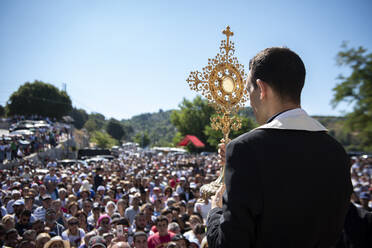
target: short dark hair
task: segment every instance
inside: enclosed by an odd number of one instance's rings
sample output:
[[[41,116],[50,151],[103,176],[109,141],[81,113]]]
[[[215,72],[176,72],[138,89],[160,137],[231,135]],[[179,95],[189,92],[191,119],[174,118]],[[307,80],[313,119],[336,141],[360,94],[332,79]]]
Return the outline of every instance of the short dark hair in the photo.
[[[22,211],[21,216],[25,216],[30,217],[32,213],[30,210],[26,209]]]
[[[251,72],[251,83],[255,88],[257,87],[256,80],[259,79],[268,83],[279,96],[283,99],[291,101],[295,103],[300,103],[300,97],[302,89],[304,85],[306,72],[304,64],[299,56],[288,48],[282,47],[274,47],[270,48],[267,48],[260,52],[251,59],[249,64],[249,68]]]
[[[135,243],[136,238],[142,236],[148,237],[146,236],[148,235],[144,232],[140,231],[136,232],[135,232],[133,236],[133,240]]]
[[[167,225],[168,223],[168,218],[166,216],[162,215],[161,215],[157,217],[155,221],[155,225],[159,225],[157,224],[163,221],[166,221]]]

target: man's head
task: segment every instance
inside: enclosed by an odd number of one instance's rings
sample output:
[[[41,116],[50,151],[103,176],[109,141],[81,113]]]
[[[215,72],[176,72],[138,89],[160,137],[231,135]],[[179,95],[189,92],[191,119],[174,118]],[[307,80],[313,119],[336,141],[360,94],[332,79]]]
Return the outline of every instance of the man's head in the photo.
[[[257,121],[261,124],[267,121],[270,116],[266,116],[268,112],[269,104],[276,104],[280,103],[285,105],[290,104],[300,106],[300,96],[304,84],[306,72],[304,64],[299,56],[288,48],[273,47],[271,48],[267,48],[257,54],[249,63],[250,72],[247,81],[248,85],[248,89],[251,105],[256,117]]]
[[[140,205],[141,195],[137,193],[133,196],[132,202],[132,206],[137,207],[138,207],[139,203]]]
[[[188,246],[188,241],[182,234],[178,234],[174,236],[171,240],[171,241],[175,242],[178,246],[180,248],[187,248]]]
[[[92,209],[92,202],[89,200],[85,200],[83,203],[83,211],[86,213],[90,213],[90,212]]]
[[[51,239],[50,235],[46,233],[39,233],[41,234],[37,235],[36,240],[36,248],[43,248],[45,244],[46,243]]]
[[[51,206],[52,200],[50,195],[49,194],[45,194],[41,197],[42,201],[42,205],[45,209],[49,209]]]
[[[68,229],[74,233],[77,229],[78,231],[79,221],[76,217],[75,217],[71,217],[67,219]]]
[[[16,229],[12,228],[13,229],[8,230],[5,235],[5,245],[12,247],[17,247],[18,242],[19,238],[18,233]]]
[[[147,223],[146,220],[145,214],[142,212],[140,212],[140,213],[136,215],[135,219],[136,229],[138,230],[142,230],[142,231],[144,230]]]
[[[20,216],[19,222],[23,225],[26,225],[30,223],[31,213],[31,211],[26,209],[27,210],[23,210]]]
[[[148,246],[147,240],[147,236],[145,232],[136,232],[133,237],[133,242],[134,248],[147,248]]]
[[[54,224],[56,220],[56,211],[52,208],[50,208],[46,210],[45,219],[46,223],[49,224]]]
[[[91,237],[88,244],[88,248],[94,248],[92,247],[99,248],[106,248],[106,240],[101,236],[95,236]]]
[[[164,236],[168,234],[168,220],[166,216],[161,215],[159,216],[158,216],[155,222],[155,223],[157,230],[158,228],[159,236]]]
[[[25,205],[24,200],[18,199],[20,200],[16,200],[13,204],[13,210],[17,217],[18,216],[21,214],[24,209]]]
[[[40,196],[44,195],[46,192],[46,186],[42,184],[42,185],[39,186],[39,192]]]
[[[32,224],[32,229],[36,230],[37,234],[42,233],[44,230],[44,223],[42,219],[39,219],[35,220]]]

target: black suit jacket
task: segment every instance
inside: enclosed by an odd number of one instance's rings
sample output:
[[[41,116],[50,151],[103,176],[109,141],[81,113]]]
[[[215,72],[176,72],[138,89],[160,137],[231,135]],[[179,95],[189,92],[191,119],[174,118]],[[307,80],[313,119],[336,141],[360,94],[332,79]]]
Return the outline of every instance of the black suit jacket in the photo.
[[[237,138],[228,144],[226,151],[226,165],[225,178],[226,190],[223,201],[223,209],[217,208],[211,210],[207,222],[207,236],[209,247],[294,247],[298,248],[315,247],[330,247],[336,243],[340,236],[348,206],[352,187],[350,179],[349,159],[342,146],[324,131],[289,130],[283,129],[256,129]]]

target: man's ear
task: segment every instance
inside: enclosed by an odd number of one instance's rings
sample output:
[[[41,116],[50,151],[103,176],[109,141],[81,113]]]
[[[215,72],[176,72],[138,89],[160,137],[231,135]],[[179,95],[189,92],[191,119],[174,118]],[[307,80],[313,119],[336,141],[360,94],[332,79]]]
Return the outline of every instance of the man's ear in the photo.
[[[256,83],[258,86],[260,90],[260,100],[262,100],[266,98],[268,93],[268,86],[266,82],[259,79],[258,80],[257,78]]]

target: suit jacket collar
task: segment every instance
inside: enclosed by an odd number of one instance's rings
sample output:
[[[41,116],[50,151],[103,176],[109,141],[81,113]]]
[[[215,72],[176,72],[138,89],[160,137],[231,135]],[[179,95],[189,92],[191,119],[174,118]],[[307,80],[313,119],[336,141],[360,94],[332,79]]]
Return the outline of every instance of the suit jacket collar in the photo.
[[[289,110],[282,113],[277,116],[270,122],[258,127],[254,129],[273,129],[294,130],[317,131],[329,131],[325,127],[316,120],[312,118],[302,109],[297,108],[295,109]]]

